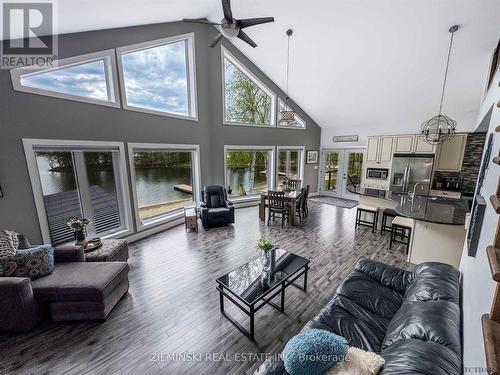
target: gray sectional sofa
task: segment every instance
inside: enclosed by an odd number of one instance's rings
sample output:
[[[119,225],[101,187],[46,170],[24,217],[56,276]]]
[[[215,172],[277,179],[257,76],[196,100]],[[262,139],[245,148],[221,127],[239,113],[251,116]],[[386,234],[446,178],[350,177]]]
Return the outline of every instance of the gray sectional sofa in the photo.
[[[129,287],[128,276],[129,268],[127,262],[100,262],[86,263],[83,248],[76,246],[63,246],[55,248],[55,266],[52,274],[32,281],[28,278],[10,277],[0,277],[0,331],[20,331],[32,329],[41,319],[48,318],[54,321],[105,319],[116,304],[127,292]]]

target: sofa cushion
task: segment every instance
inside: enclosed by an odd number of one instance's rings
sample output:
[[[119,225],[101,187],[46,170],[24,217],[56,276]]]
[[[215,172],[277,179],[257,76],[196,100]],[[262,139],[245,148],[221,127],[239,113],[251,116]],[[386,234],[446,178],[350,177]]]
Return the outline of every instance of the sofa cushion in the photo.
[[[386,362],[380,374],[382,375],[420,374],[425,375],[439,375],[462,374],[461,356],[449,348],[432,341],[423,341],[419,339],[410,339],[408,340],[400,341],[384,349],[381,353]]]
[[[399,309],[403,300],[403,294],[380,283],[364,273],[357,271],[353,271],[337,289],[337,294],[343,295],[359,305],[363,307],[373,314],[380,315],[381,317],[390,319]]]
[[[49,275],[53,272],[53,268],[50,263],[48,252],[43,249],[36,249],[32,251],[19,252],[8,258],[0,260],[0,276],[9,277],[27,277],[33,280]]]
[[[414,275],[413,273],[400,268],[395,267],[379,262],[367,259],[362,259],[357,262],[354,270],[364,273],[383,285],[390,288],[399,291],[403,294],[413,279]]]
[[[423,263],[415,268],[413,274],[414,276],[405,293],[404,300],[410,302],[421,301],[444,300],[450,301],[459,304],[459,279],[460,275],[459,271],[452,266],[440,263]]]
[[[321,311],[313,320],[306,324],[305,328],[315,328],[327,330],[343,337],[348,341],[349,345],[362,349],[379,353],[389,323],[389,319],[384,318],[371,312],[347,298],[341,295],[336,295]]]
[[[55,265],[54,252],[54,248],[50,245],[41,245],[33,247],[24,249],[18,249],[16,253],[17,254],[29,254],[35,252],[39,250],[45,251],[47,254],[48,259],[49,263],[51,269],[53,269]]]
[[[395,344],[396,342],[405,340],[414,339],[425,341],[430,341],[447,347],[457,353],[461,353],[460,320],[460,309],[458,305],[449,301],[427,301],[425,302],[405,302],[390,322],[387,331],[383,344],[383,349]]]
[[[99,301],[106,297],[123,279],[128,277],[128,264],[125,262],[108,262],[104,263],[96,262],[92,263],[80,262],[66,263],[56,264],[53,274],[47,277],[41,279],[35,280],[32,284],[34,295],[37,301],[44,302],[77,301]]]

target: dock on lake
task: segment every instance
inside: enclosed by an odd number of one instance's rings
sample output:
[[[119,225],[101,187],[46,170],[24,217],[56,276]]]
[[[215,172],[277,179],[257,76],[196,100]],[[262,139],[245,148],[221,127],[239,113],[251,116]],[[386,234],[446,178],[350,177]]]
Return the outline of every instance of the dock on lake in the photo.
[[[177,184],[179,185],[174,185],[174,190],[177,190],[185,193],[192,194],[192,186],[185,184]]]

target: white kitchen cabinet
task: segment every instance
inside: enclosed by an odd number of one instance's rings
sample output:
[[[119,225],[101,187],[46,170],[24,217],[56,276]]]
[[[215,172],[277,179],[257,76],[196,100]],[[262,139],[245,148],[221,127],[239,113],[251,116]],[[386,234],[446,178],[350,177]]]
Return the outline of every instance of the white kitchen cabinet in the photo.
[[[379,142],[380,138],[378,137],[370,137],[369,139],[368,137],[367,149],[366,158],[366,162],[373,162],[375,163],[379,161],[378,159],[379,151]]]
[[[421,136],[417,135],[416,134],[414,145],[415,143],[414,152],[416,153],[420,153],[425,154],[434,153],[435,151],[435,146],[426,142]]]
[[[394,152],[397,153],[409,153],[413,152],[414,142],[414,135],[399,135],[395,137],[395,148]]]
[[[435,171],[461,172],[462,166],[467,138],[467,134],[456,134],[453,138],[443,143],[438,146],[435,164]]]
[[[376,164],[385,163],[392,163],[393,147],[393,141],[394,137],[390,136],[384,136],[382,137],[369,137],[368,140],[366,158],[366,162],[371,163],[378,163]]]
[[[380,137],[379,144],[379,161],[382,163],[392,163],[394,137],[389,137],[383,136],[385,137]]]

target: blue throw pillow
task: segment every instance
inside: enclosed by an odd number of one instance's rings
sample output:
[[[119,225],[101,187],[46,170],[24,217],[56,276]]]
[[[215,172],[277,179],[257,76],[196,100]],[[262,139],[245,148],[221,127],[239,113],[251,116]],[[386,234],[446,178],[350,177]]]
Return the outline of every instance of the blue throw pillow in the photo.
[[[19,254],[27,254],[40,250],[42,250],[46,252],[48,256],[49,265],[53,270],[55,263],[54,252],[54,248],[50,245],[40,245],[38,246],[34,246],[28,249],[18,249],[16,253]]]
[[[338,362],[344,361],[348,348],[348,344],[346,339],[342,337],[321,329],[308,329],[303,331],[289,340],[284,349],[282,355],[286,371],[291,375],[323,375]]]

